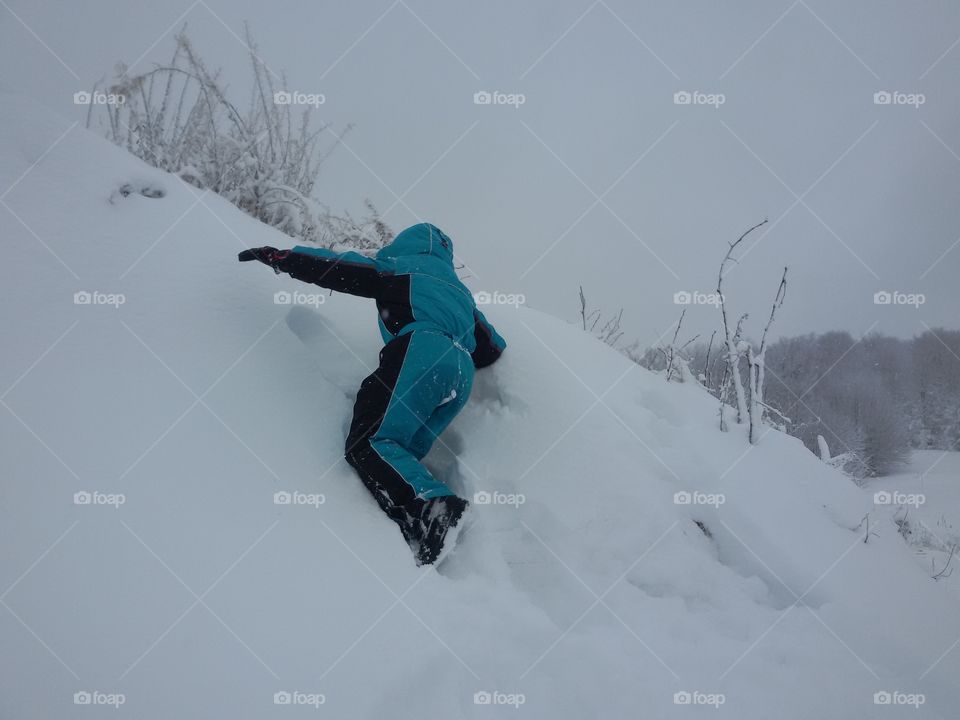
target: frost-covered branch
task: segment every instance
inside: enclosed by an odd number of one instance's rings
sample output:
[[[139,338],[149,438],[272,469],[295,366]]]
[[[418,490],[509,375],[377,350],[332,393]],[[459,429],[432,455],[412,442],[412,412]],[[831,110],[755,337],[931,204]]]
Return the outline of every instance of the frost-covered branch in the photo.
[[[122,64],[117,67],[116,78],[107,89],[116,102],[90,105],[86,125],[98,122],[109,139],[154,166],[174,174],[194,186],[217,193],[256,218],[301,241],[332,247],[336,244],[360,250],[376,250],[393,236],[369,201],[366,205],[371,216],[359,221],[332,213],[312,195],[322,165],[352,127],[348,125],[339,135],[330,131],[330,124],[314,122],[324,98],[321,94],[290,93],[284,78],[271,73],[259,56],[249,28],[245,30],[252,75],[249,108],[243,114],[229,98],[219,72],[212,72],[191,43],[184,29],[175,36],[175,48],[170,62],[134,75]]]
[[[623,308],[606,320],[603,325],[596,328],[602,317],[600,309],[587,310],[587,303],[583,289],[581,284],[579,290],[580,312],[583,330],[595,335],[605,344],[615,347],[624,334],[620,327],[623,313]]]
[[[733,254],[742,241],[752,232],[766,223],[766,219],[748,229],[735,241],[729,244],[728,249],[720,265],[718,276],[717,291],[723,324],[727,364],[730,370],[729,379],[733,384],[735,394],[738,424],[742,423],[747,415],[747,408],[746,397],[739,369],[741,353],[738,341],[741,325],[746,316],[741,317],[738,323],[736,337],[732,331],[729,324],[725,298],[723,291],[723,279],[729,265],[737,262]],[[726,425],[721,406],[721,429],[725,429]]]
[[[772,306],[768,321],[763,331],[759,348],[756,352],[751,345],[748,349],[749,387],[750,396],[749,401],[749,442],[754,445],[759,439],[759,433],[763,418],[763,411],[766,406],[763,401],[763,393],[765,378],[765,359],[767,335],[775,319],[776,313],[783,303],[787,285],[787,267],[785,267]]]

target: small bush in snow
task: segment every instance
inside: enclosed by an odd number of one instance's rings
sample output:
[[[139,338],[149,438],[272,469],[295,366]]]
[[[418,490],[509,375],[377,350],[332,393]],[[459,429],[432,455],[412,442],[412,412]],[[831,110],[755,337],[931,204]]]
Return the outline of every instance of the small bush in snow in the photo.
[[[614,348],[623,336],[621,324],[623,309],[611,316],[600,326],[602,315],[599,309],[588,310],[587,302],[581,285],[579,289],[580,311],[583,329],[592,334],[606,344]]]
[[[369,201],[366,205],[369,216],[360,220],[334,214],[311,196],[322,164],[350,129],[337,136],[328,125],[312,122],[319,103],[293,103],[284,77],[274,76],[259,57],[248,29],[245,35],[252,67],[252,89],[250,107],[242,114],[229,99],[216,71],[211,72],[183,31],[175,37],[176,47],[170,63],[136,75],[121,64],[106,95],[124,99],[118,103],[88,103],[87,127],[94,119],[105,128],[107,137],[151,165],[175,174],[192,185],[221,195],[251,215],[301,241],[331,247],[336,243],[360,250],[376,249],[392,239],[392,234]]]

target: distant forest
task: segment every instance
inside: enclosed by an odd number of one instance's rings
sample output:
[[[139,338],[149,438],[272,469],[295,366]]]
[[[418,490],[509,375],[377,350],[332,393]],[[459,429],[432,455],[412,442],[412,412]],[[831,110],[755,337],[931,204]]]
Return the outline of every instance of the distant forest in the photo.
[[[825,439],[835,463],[857,478],[893,473],[907,459],[912,448],[949,450],[960,448],[960,331],[933,329],[906,341],[873,333],[858,340],[845,331],[781,338],[767,349],[765,403],[769,406],[768,419],[790,434],[801,439],[810,450],[819,454],[818,435]],[[699,342],[685,349],[691,371],[714,393],[723,375],[724,362],[716,339],[708,355],[709,342]],[[661,354],[650,350],[639,362],[656,370],[663,362]]]

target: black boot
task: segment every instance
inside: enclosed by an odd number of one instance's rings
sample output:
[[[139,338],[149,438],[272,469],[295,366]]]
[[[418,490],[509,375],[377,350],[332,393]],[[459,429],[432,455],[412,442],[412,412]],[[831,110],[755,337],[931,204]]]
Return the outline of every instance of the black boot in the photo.
[[[468,505],[467,501],[454,495],[429,499],[423,503],[416,526],[417,542],[407,538],[414,550],[418,565],[433,564],[444,550],[444,544],[450,530],[458,525],[464,512]]]

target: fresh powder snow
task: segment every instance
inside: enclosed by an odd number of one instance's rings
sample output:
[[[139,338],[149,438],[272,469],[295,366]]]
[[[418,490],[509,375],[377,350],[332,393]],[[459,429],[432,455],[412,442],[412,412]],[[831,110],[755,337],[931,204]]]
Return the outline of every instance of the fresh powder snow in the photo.
[[[354,393],[376,362],[380,344],[372,302],[316,289],[235,260],[244,247],[291,245],[289,238],[241,213],[223,198],[190,186],[19,96],[4,93],[0,107],[0,218],[4,237],[0,435],[3,476],[0,485],[0,716],[5,718],[130,717],[265,718],[301,713],[338,718],[681,718],[791,719],[954,718],[960,705],[957,593],[931,577],[901,536],[891,512],[876,512],[874,486],[860,488],[791,438],[773,430],[751,447],[744,425],[718,432],[715,400],[695,383],[668,384],[569,323],[526,307],[494,306],[487,315],[510,344],[500,363],[479,372],[470,402],[426,460],[435,473],[470,499],[472,522],[455,552],[437,567],[418,568],[393,523],[386,519],[341,456]]]

